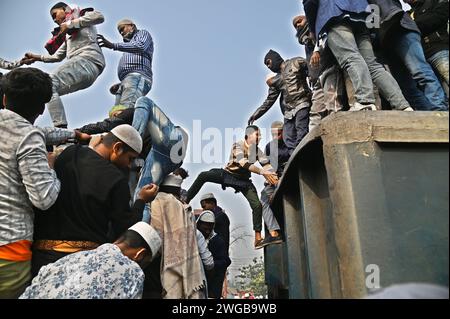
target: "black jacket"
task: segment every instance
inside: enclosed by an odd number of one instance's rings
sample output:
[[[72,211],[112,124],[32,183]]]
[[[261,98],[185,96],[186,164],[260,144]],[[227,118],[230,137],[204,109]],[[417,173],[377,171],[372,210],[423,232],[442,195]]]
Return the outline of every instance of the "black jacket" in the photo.
[[[412,9],[409,12],[419,28],[422,34],[422,43],[426,57],[429,58],[436,53],[440,51],[449,49],[449,36],[448,32],[449,10],[449,0],[418,0],[412,5]]]
[[[223,284],[227,268],[231,264],[231,260],[228,256],[228,248],[223,240],[220,235],[216,234],[214,237],[209,240],[208,248],[213,256],[214,262],[214,269],[207,273],[208,293],[208,297],[215,299],[220,299],[222,291]]]
[[[217,206],[216,207],[213,211],[213,212],[215,216],[215,225],[214,229],[216,233],[220,235],[224,241],[228,251],[229,244],[230,238],[230,221],[227,215],[221,207]]]
[[[35,227],[34,240],[55,240],[88,241],[103,244],[115,240],[130,227],[142,219],[142,214],[145,203],[141,200],[137,200],[132,208],[130,208],[130,194],[127,179],[117,167],[100,156],[93,150],[85,146],[76,145],[67,147],[55,161],[55,171],[61,183],[61,190],[57,200],[53,206],[45,212],[37,211],[35,218]],[[108,234],[110,225],[113,233]]]
[[[289,150],[283,140],[272,140],[266,145],[265,150],[265,154],[269,157],[272,167],[275,167],[275,162],[277,165],[277,173],[280,178],[283,173],[285,167],[290,158]],[[274,154],[271,153],[274,152]]]
[[[416,24],[412,19],[403,9],[401,4],[399,0],[370,0],[367,2],[378,6],[380,10],[380,14],[381,26],[379,33],[380,41],[382,45],[387,46],[392,45],[389,42],[391,34],[392,36],[399,32],[410,31],[416,32],[420,34],[420,31]]]
[[[124,110],[116,116],[112,118],[108,118],[100,122],[88,124],[76,130],[78,130],[89,135],[96,134],[100,134],[104,133],[109,132],[114,128],[120,125],[125,124],[132,125],[133,121],[134,114],[135,108],[129,108]],[[151,142],[151,138],[150,134],[146,133],[143,139],[143,149],[140,156],[145,160],[152,146]]]

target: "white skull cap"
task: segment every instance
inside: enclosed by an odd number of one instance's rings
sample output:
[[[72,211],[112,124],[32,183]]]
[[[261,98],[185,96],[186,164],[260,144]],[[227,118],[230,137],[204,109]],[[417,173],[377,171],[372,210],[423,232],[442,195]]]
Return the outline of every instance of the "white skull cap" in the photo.
[[[161,246],[161,239],[157,231],[149,224],[145,222],[139,222],[134,225],[127,230],[131,230],[137,233],[143,238],[150,248],[152,253],[152,258],[156,255],[159,250]]]
[[[180,176],[172,174],[170,174],[166,177],[161,185],[162,186],[182,187],[181,186],[183,180]]]
[[[130,125],[126,124],[123,124],[118,126],[111,130],[111,133],[114,135],[131,148],[138,153],[141,153],[143,145],[142,139],[140,135],[136,129]]]
[[[200,221],[208,223],[215,223],[215,216],[213,212],[206,210],[208,211],[205,211],[200,215],[199,220]]]
[[[206,200],[209,199],[216,199],[213,193],[207,193],[203,195],[200,199],[200,201]]]
[[[121,19],[117,24],[117,29],[121,29],[119,28],[123,25],[132,25],[135,23],[131,20],[126,18],[125,19]]]

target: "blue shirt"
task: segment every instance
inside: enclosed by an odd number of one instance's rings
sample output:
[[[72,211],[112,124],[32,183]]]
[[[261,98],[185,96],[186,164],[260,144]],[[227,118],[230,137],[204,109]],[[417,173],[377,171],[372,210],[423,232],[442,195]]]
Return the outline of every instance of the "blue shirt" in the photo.
[[[152,81],[153,74],[152,71],[152,63],[154,48],[154,46],[151,34],[145,30],[137,30],[129,42],[117,43],[113,43],[113,49],[124,53],[119,62],[118,69],[118,76],[121,81],[130,73],[139,73],[145,76]]]

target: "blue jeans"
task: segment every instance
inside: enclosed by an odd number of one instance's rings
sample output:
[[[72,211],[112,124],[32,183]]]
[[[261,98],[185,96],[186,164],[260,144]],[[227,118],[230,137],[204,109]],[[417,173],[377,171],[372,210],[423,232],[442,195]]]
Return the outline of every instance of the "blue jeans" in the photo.
[[[261,201],[263,208],[263,218],[269,231],[280,230],[280,227],[276,219],[270,206],[270,197],[275,193],[276,187],[271,185],[267,185],[263,190],[261,193]]]
[[[115,105],[123,105],[130,108],[134,107],[137,99],[148,94],[152,87],[152,80],[139,73],[129,73],[121,82],[120,86],[116,94]]]
[[[354,88],[354,95],[357,103],[364,105],[370,104],[374,105],[376,102],[373,83],[376,85],[380,93],[390,104],[393,109],[402,110],[410,106],[403,94],[398,84],[393,77],[381,64],[377,62],[373,49],[369,33],[366,28],[348,23],[341,23],[332,27],[328,34],[328,45],[342,69],[348,73]]]
[[[75,92],[89,87],[94,83],[98,76],[102,73],[103,69],[101,69],[94,63],[82,57],[76,56],[66,61],[63,65],[62,65],[51,75],[53,86],[53,94],[51,99],[47,105],[52,121],[54,126],[67,126],[67,120],[63,104],[60,96]]]
[[[136,101],[134,117],[132,125],[143,137],[147,131],[150,134],[152,142],[152,147],[145,161],[134,196],[134,200],[136,200],[140,191],[143,186],[153,183],[160,186],[165,177],[181,166],[185,156],[188,142],[188,137],[184,130],[179,127],[174,125],[170,120],[152,100],[146,97],[141,97]],[[150,211],[148,205],[145,205],[143,221],[150,222]]]
[[[429,102],[429,106],[424,110],[438,110],[443,111],[448,110],[445,94],[439,81],[430,65],[426,60],[422,46],[420,34],[410,31],[406,32],[406,31],[393,38],[393,46],[392,48],[395,54],[401,61],[408,71],[415,83],[409,85],[411,86],[415,84],[424,95]],[[419,106],[412,104],[414,108],[419,109]],[[396,69],[395,64],[392,69]],[[407,91],[404,95],[408,95]]]
[[[417,86],[416,82],[413,78],[400,59],[396,57],[391,57],[389,60],[389,67],[394,77],[397,81],[401,88],[403,93],[411,105],[415,110],[424,111],[430,111],[437,110],[429,101],[421,90]]]
[[[438,74],[443,81],[449,86],[449,50],[443,50],[436,53],[429,58],[428,57],[428,62],[431,64],[434,69]]]

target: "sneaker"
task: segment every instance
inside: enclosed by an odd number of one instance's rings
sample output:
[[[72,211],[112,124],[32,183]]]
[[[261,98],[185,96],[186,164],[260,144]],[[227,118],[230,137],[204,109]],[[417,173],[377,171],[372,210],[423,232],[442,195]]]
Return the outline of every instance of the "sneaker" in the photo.
[[[266,237],[263,241],[262,246],[264,247],[268,245],[277,244],[279,244],[283,243],[283,240],[281,236],[280,235],[275,237],[270,236]]]
[[[413,111],[415,110],[411,107],[408,107],[402,110],[403,111]]]
[[[255,241],[255,246],[254,244],[255,250],[257,250],[261,249],[265,246],[263,245],[264,239],[259,239],[261,240]]]

